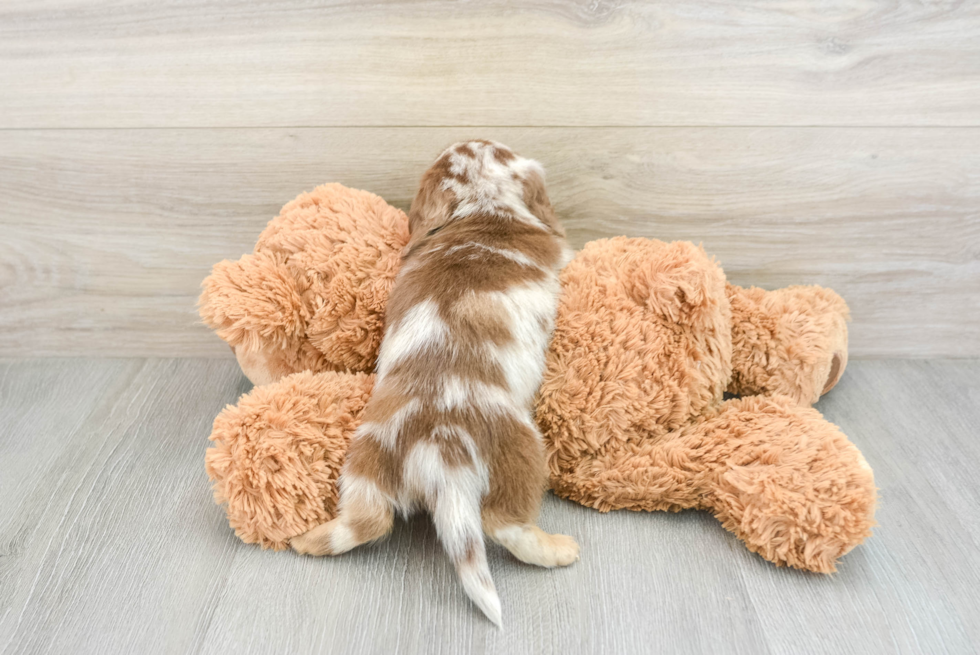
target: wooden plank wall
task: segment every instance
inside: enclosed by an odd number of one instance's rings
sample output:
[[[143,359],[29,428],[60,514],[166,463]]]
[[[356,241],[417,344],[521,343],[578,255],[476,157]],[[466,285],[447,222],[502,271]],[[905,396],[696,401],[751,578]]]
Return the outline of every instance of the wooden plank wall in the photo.
[[[597,237],[621,234],[703,242],[736,283],[770,288],[798,283],[831,285],[852,307],[851,343],[853,356],[980,356],[980,38],[980,3],[877,1],[827,3],[682,1],[658,3],[616,2],[303,2],[95,0],[7,0],[0,5],[0,355],[230,356],[225,346],[198,323],[194,307],[199,283],[215,261],[247,253],[261,227],[295,194],[329,180],[369,189],[406,208],[421,172],[444,145],[461,138],[489,136],[545,163],[553,198],[576,246]]]

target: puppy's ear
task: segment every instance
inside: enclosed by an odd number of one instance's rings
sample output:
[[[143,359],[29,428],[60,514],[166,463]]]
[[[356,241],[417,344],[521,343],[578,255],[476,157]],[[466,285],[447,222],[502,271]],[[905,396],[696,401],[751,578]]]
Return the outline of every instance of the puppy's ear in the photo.
[[[552,205],[546,191],[543,168],[539,164],[530,168],[524,178],[524,202],[530,212],[556,234],[564,238],[566,237],[565,229],[557,219]]]
[[[409,227],[412,234],[424,226],[426,230],[447,221],[451,211],[452,194],[442,187],[445,177],[436,163],[423,175],[419,189],[414,199],[409,212]],[[426,226],[430,222],[435,224]]]
[[[423,176],[418,190],[408,213],[410,233],[414,242],[427,232],[446,224],[454,209],[455,197],[451,192],[444,188],[444,182],[449,174],[449,155],[443,155],[429,168]]]

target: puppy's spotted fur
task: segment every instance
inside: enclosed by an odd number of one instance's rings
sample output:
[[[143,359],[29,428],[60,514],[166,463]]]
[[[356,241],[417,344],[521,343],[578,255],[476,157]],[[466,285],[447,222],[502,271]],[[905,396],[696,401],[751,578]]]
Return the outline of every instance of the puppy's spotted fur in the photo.
[[[485,560],[484,532],[524,562],[548,567],[568,565],[578,558],[578,546],[570,536],[544,534],[535,524],[546,481],[545,455],[541,437],[531,418],[532,403],[542,375],[559,292],[558,272],[572,256],[545,192],[542,167],[496,143],[474,140],[448,148],[425,174],[409,214],[411,238],[387,308],[387,326],[378,361],[376,386],[350,450],[341,480],[338,518],[290,541],[295,551],[318,555],[341,553],[389,533],[396,509],[405,516],[420,508],[430,511],[443,546],[453,562],[468,595],[492,621],[500,625],[500,604]]]

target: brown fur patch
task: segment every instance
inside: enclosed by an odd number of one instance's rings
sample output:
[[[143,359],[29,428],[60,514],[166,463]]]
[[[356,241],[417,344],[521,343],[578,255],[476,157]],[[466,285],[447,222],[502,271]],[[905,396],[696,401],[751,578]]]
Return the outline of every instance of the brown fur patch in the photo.
[[[345,468],[345,472],[374,481],[382,493],[391,496],[395,495],[402,485],[402,474],[401,459],[398,454],[383,448],[375,439],[367,438],[359,438],[351,441]]]
[[[547,473],[544,448],[539,438],[531,428],[514,420],[500,421],[498,437],[504,435],[490,464],[490,489],[483,501],[482,512],[484,525],[492,530],[508,525],[532,523],[536,521],[542,496],[547,488]]]
[[[355,501],[344,510],[347,523],[356,541],[361,543],[378,539],[386,535],[391,529],[393,522],[393,511],[389,504],[369,504],[359,501]]]

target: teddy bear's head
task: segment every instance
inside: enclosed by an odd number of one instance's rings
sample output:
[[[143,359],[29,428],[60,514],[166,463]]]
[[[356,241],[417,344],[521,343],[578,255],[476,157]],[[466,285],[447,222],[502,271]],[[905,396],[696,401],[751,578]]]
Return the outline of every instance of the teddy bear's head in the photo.
[[[221,261],[204,281],[199,303],[202,320],[232,347],[244,372],[254,384],[266,384],[298,371],[367,371],[373,369],[382,332],[384,309],[399,266],[402,251],[408,240],[408,221],[404,213],[373,194],[336,184],[325,184],[290,201],[260,235],[254,251],[235,261]]]

